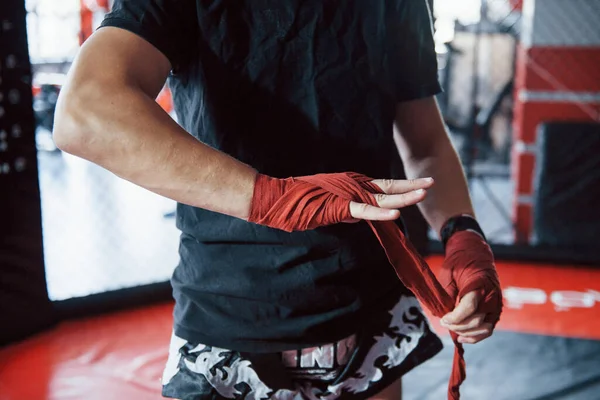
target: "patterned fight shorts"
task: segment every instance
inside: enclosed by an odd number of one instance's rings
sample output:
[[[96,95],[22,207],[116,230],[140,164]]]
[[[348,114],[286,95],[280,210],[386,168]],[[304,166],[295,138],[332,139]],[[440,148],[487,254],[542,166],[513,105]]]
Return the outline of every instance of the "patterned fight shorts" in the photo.
[[[389,310],[374,315],[368,326],[362,327],[359,332],[338,342],[317,347],[266,354],[240,352],[189,342],[174,335],[171,341],[169,358],[162,379],[164,397],[186,400],[230,399],[243,400],[359,400],[366,399],[380,392],[410,370],[438,353],[442,348],[442,342],[431,330],[417,300],[411,296],[402,295]]]

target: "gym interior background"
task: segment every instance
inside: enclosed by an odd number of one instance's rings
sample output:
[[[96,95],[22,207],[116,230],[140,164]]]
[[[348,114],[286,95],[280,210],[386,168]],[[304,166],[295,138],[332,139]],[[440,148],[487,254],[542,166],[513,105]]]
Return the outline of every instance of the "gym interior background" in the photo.
[[[600,0],[434,0],[432,4],[440,80],[445,91],[438,98],[449,131],[463,161],[478,216],[496,254],[507,307],[495,337],[467,350],[468,378],[463,391],[466,399],[600,399],[600,189]],[[0,250],[0,390],[0,399],[158,399],[159,378],[171,329],[169,278],[177,262],[178,233],[174,225],[174,203],[119,179],[99,167],[57,150],[52,139],[54,106],[64,78],[81,43],[90,36],[112,4],[106,0],[3,0],[0,6],[0,224],[2,231]],[[405,378],[405,399],[443,399],[451,356],[450,345],[442,354]],[[441,244],[414,214],[415,240],[434,268],[440,264]],[[141,339],[128,334],[127,324],[134,322],[147,328]],[[156,99],[175,118],[167,88]]]

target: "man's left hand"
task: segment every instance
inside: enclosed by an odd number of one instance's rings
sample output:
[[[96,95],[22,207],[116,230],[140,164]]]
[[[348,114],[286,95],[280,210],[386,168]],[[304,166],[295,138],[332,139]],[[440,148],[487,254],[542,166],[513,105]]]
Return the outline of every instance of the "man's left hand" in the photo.
[[[445,315],[441,322],[442,326],[458,334],[458,342],[472,344],[480,342],[492,335],[494,328],[500,317],[503,307],[502,292],[491,249],[485,241],[479,234],[469,231],[460,231],[453,234],[446,243],[446,257],[442,266],[440,281],[450,296],[458,302],[453,311]]]

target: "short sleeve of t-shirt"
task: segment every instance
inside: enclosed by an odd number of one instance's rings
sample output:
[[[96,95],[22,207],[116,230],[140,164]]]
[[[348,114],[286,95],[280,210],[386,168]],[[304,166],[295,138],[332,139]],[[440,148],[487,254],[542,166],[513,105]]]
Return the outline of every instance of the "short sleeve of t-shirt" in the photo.
[[[388,3],[388,7],[394,7],[387,14],[387,35],[389,68],[391,73],[394,93],[397,101],[407,101],[432,96],[439,93],[441,89],[438,78],[437,64],[431,15],[427,0],[393,0]]]
[[[100,27],[112,26],[127,30],[143,38],[164,54],[170,61],[173,69],[177,69],[191,54],[194,46],[191,39],[195,37],[197,20],[195,0],[115,0],[112,11],[106,15]]]

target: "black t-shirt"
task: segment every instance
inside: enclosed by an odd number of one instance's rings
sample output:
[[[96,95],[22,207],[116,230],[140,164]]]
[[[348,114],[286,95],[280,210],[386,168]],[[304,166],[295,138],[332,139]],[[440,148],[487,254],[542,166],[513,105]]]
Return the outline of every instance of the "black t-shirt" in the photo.
[[[390,164],[395,148],[392,132],[395,103],[434,95],[440,91],[430,16],[426,0],[230,0],[117,0],[102,25],[124,28],[144,38],[169,58],[173,67],[169,82],[179,123],[196,138],[256,168],[259,172],[279,178],[327,172],[354,171],[378,178],[390,176]],[[400,285],[380,246],[366,224],[345,224],[291,234],[179,203],[176,224],[181,231],[180,262],[172,278],[175,300],[175,333],[186,340],[242,351],[274,351],[331,342],[353,333]]]

